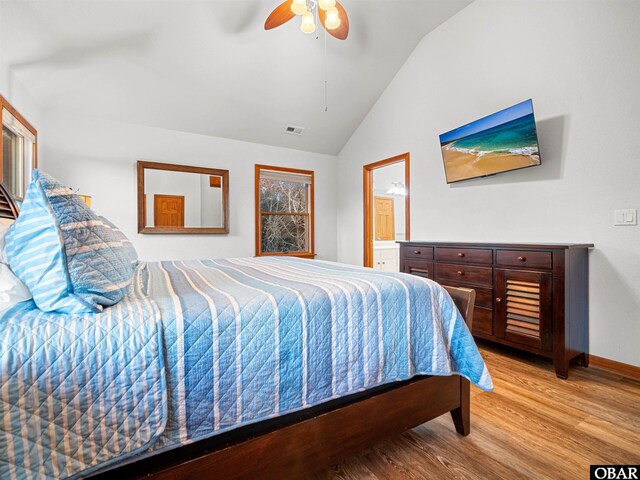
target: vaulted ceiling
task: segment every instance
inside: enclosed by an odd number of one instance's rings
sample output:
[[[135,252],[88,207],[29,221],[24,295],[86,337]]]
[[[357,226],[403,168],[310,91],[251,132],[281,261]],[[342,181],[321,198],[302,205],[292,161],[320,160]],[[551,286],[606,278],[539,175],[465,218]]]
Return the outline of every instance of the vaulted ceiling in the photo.
[[[472,0],[341,0],[350,17],[350,36],[345,42],[329,37],[326,42],[322,31],[318,37],[301,33],[298,18],[272,31],[263,31],[264,20],[280,0],[144,1],[140,0],[0,0],[1,43],[2,57],[43,110],[63,111],[138,124],[330,154],[337,154],[423,36],[469,4]],[[287,123],[307,128],[301,138],[283,134]],[[324,74],[326,67],[328,82],[328,111],[324,112]],[[443,66],[433,65],[434,73]]]

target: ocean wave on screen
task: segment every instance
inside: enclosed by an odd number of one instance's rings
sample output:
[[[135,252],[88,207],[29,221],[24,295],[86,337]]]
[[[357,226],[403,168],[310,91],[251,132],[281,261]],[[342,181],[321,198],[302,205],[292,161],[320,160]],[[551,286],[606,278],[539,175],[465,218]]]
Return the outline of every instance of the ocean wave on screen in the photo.
[[[511,149],[508,151],[512,154],[527,155],[531,156],[532,155],[536,155],[540,152],[538,152],[538,147],[536,146],[531,146],[527,147],[523,147],[519,148]]]
[[[481,151],[477,150],[474,148],[466,148],[458,147],[451,145],[447,145],[445,148],[448,150],[456,151],[456,152],[474,155],[478,155]]]
[[[491,154],[502,156],[511,155],[525,155],[529,156],[534,155],[538,155],[538,147],[536,146],[522,147],[507,149],[484,150],[476,148],[467,148],[457,147],[449,145],[445,149],[467,154],[469,154],[477,157],[474,163],[481,159],[484,156]]]

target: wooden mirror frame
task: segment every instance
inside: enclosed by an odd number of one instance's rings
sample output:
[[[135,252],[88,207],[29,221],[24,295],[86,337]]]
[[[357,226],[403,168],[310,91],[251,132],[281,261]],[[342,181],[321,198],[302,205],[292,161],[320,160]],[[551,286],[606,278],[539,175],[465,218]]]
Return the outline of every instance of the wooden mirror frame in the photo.
[[[173,164],[143,161],[137,161],[137,187],[138,219],[138,233],[145,234],[229,234],[229,171],[220,169]],[[149,169],[192,173],[216,176],[222,177],[223,226],[224,227],[147,227],[145,224],[144,203],[145,205],[145,188],[144,171]]]

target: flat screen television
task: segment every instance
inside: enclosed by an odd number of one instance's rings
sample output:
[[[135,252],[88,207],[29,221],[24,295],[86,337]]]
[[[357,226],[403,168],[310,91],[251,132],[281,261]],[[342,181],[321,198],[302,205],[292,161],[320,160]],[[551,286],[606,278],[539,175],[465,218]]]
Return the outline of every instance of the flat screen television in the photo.
[[[541,165],[532,101],[530,99],[440,135],[440,140],[447,183],[451,183]]]

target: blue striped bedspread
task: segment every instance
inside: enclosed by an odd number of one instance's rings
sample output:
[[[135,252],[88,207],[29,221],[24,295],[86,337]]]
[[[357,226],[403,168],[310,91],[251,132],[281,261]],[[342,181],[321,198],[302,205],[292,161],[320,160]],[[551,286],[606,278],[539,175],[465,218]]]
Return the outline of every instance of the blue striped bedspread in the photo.
[[[154,448],[163,449],[178,444],[185,444],[237,427],[288,413],[390,382],[408,379],[418,374],[435,375],[460,374],[485,390],[492,390],[492,381],[468,328],[447,292],[437,283],[416,276],[386,273],[324,261],[279,257],[149,263],[147,291],[161,309],[165,343],[169,412],[166,429]]]
[[[99,314],[73,314],[45,313],[37,309],[33,301],[23,302],[0,315],[0,479],[56,479],[80,476],[147,449],[163,432],[166,421],[166,390],[160,313],[156,306],[141,290],[141,278],[148,278],[143,265],[137,272],[125,300]]]
[[[446,291],[435,282],[414,276],[387,273],[316,260],[276,257],[141,263],[135,271],[133,284],[123,301],[99,314],[72,315],[42,312],[31,302],[22,303],[0,316],[0,478],[18,479],[82,477],[111,465],[202,439],[240,426],[275,417],[390,382],[408,379],[418,374],[439,375],[460,374],[487,391],[493,389],[490,376],[464,321]]]

